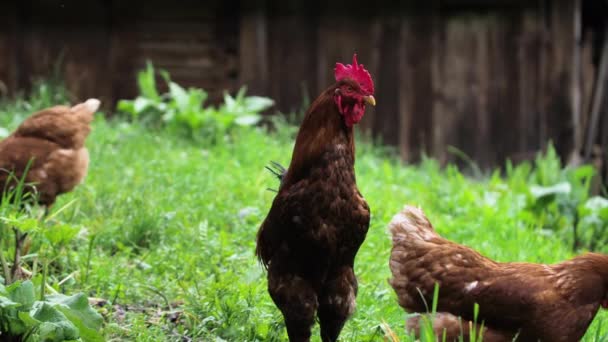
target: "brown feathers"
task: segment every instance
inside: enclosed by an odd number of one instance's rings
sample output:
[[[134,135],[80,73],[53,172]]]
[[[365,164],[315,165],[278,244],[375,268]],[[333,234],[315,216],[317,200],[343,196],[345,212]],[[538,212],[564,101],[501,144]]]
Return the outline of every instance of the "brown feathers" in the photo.
[[[401,306],[409,312],[426,312],[424,301],[431,304],[435,282],[440,285],[437,311],[460,317],[466,321],[473,321],[473,308],[475,303],[480,305],[478,322],[484,321],[487,328],[502,335],[510,336],[519,333],[518,341],[576,341],[582,337],[601,304],[606,298],[608,279],[608,256],[589,253],[561,263],[552,265],[525,263],[498,263],[487,258],[467,247],[448,241],[437,234],[421,209],[407,206],[391,220],[390,228],[393,238],[393,247],[390,259],[390,266],[393,276],[390,282],[397,294]]]
[[[73,107],[59,106],[46,109],[34,114],[28,118],[17,128],[15,132],[0,143],[0,185],[2,189],[13,187],[17,181],[8,175],[13,171],[15,178],[20,179],[31,161],[30,167],[24,182],[34,184],[31,190],[38,194],[38,202],[43,205],[49,206],[53,204],[57,195],[70,191],[84,179],[87,171],[89,160],[88,152],[84,145],[85,140],[90,132],[90,125],[94,112],[98,109],[100,102],[94,98]]]

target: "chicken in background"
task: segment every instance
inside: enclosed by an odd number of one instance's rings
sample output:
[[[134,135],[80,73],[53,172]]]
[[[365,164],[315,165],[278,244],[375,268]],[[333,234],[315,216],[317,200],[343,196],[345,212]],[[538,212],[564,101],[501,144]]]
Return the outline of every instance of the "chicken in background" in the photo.
[[[354,168],[355,150],[353,127],[364,115],[366,104],[375,105],[373,81],[368,71],[353,56],[353,65],[336,64],[335,73],[336,83],[325,90],[312,104],[305,116],[297,136],[290,165],[284,174],[279,169],[281,184],[267,216],[258,231],[256,254],[268,271],[268,290],[273,301],[282,312],[290,341],[309,341],[316,314],[319,320],[322,341],[336,341],[346,321],[354,310],[358,284],[353,271],[355,256],[365,237],[369,226],[370,214],[369,207],[357,187]]]
[[[600,307],[608,308],[608,255],[588,253],[557,264],[501,263],[489,259],[469,248],[447,240],[438,235],[422,211],[416,207],[407,206],[393,218],[389,226],[393,241],[393,246],[390,258],[390,267],[393,276],[390,283],[396,292],[400,305],[408,312],[424,313],[428,311],[425,303],[432,304],[435,283],[439,284],[438,315],[434,319],[430,314],[415,318],[407,323],[408,329],[417,332],[423,316],[433,321],[433,328],[440,337],[445,329],[449,341],[458,340],[460,330],[467,335],[469,326],[474,319],[474,303],[480,305],[476,322],[484,322],[483,342],[510,341],[517,335],[517,341],[578,341],[584,334]],[[460,317],[463,325],[458,326]]]
[[[38,203],[48,208],[53,205],[57,196],[70,191],[83,180],[87,172],[89,161],[89,155],[84,143],[91,130],[90,125],[94,114],[100,106],[100,101],[96,99],[90,99],[73,107],[57,106],[40,111],[27,118],[10,136],[0,142],[0,184],[2,190],[14,187],[26,170],[25,182],[33,185],[26,190],[35,193]]]

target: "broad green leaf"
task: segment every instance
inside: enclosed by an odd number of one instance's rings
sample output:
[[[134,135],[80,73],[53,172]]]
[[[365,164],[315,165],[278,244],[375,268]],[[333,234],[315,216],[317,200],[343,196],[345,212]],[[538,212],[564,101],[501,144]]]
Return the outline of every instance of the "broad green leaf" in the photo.
[[[155,104],[155,102],[143,97],[139,97],[135,99],[134,104],[134,111],[135,117],[139,115],[147,109]]]
[[[241,103],[245,97],[246,91],[247,91],[247,87],[246,86],[242,86],[237,93],[237,95],[235,99],[237,103]]]
[[[533,196],[538,199],[539,198],[551,195],[562,194],[569,194],[571,191],[571,187],[570,183],[566,182],[562,182],[551,186],[545,186],[533,185],[530,187],[530,191]]]
[[[77,327],[61,312],[59,310],[48,303],[44,302],[36,302],[31,311],[30,314],[32,318],[40,322],[37,331],[43,341],[55,341],[74,340],[79,338],[79,333]]]
[[[175,120],[176,114],[176,113],[175,109],[171,108],[170,109],[166,111],[164,115],[162,117],[163,121],[168,122]]]
[[[119,100],[117,104],[117,111],[130,114],[132,116],[136,116],[134,101],[130,100]]]
[[[158,72],[168,85],[171,81],[170,73],[165,70],[159,70]]]
[[[585,206],[586,208],[591,210],[594,211],[599,211],[603,209],[608,208],[608,199],[598,196],[594,196],[586,201]]]
[[[192,110],[198,110],[198,111],[202,110],[202,107],[204,103],[208,97],[208,93],[201,89],[192,88],[194,89],[189,89],[189,108]]]
[[[574,172],[574,177],[579,180],[585,179],[588,178],[593,177],[596,172],[593,166],[589,165],[582,165],[584,166],[577,167],[575,171]]]
[[[251,114],[249,115],[244,115],[240,116],[235,119],[235,123],[242,126],[251,126],[256,124],[261,120],[261,116],[257,114]]]
[[[169,82],[169,88],[170,94],[177,107],[178,110],[183,112],[188,111],[189,107],[190,100],[187,92],[181,86],[173,82]]]
[[[224,106],[225,110],[230,112],[233,111],[237,104],[235,100],[231,95],[226,92],[224,94]]]
[[[258,113],[267,109],[274,105],[274,101],[270,98],[255,96],[252,96],[245,98],[245,110],[248,112]]]
[[[35,293],[33,283],[29,280],[22,282],[18,282],[10,285],[7,289],[9,293],[9,299],[13,301],[21,304],[23,309],[28,309],[34,304],[35,300]]]
[[[0,296],[0,308],[4,309],[17,307],[21,305],[20,303],[14,301],[9,298],[2,296]]]
[[[25,333],[31,325],[26,325],[25,321],[20,318],[21,314],[30,315],[26,312],[20,312],[15,308],[3,308],[0,312],[0,328],[5,329],[12,335],[21,335]]]
[[[22,312],[18,312],[18,317],[23,323],[26,327],[34,327],[40,324],[40,321],[36,319],[31,316],[31,311],[20,311]]]
[[[154,68],[151,62],[147,62],[145,70],[139,72],[137,77],[139,89],[141,94],[145,97],[152,100],[156,101],[160,101],[160,97],[157,90],[156,86],[155,73]]]
[[[103,320],[102,316],[89,305],[87,297],[81,293],[71,296],[67,296],[60,294],[51,295],[46,297],[46,300],[51,303],[67,317],[79,329],[80,334],[84,341],[104,341],[98,331],[101,327]]]

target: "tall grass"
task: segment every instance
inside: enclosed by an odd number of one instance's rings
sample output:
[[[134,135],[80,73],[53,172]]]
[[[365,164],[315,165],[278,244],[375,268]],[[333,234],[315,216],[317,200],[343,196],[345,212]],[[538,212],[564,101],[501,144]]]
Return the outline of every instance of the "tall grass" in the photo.
[[[277,187],[276,179],[263,168],[272,159],[288,165],[296,129],[277,118],[273,132],[260,128],[236,127],[222,144],[208,144],[177,136],[165,130],[148,130],[135,123],[97,117],[87,144],[92,159],[86,181],[73,192],[58,198],[57,209],[74,202],[52,218],[57,222],[77,229],[76,235],[62,244],[49,269],[49,285],[59,292],[85,291],[89,296],[102,299],[99,309],[105,317],[104,336],[111,341],[180,340],[183,336],[200,341],[284,341],[286,337],[281,315],[267,295],[265,275],[254,256],[255,234],[275,195],[265,189]],[[407,203],[421,206],[443,236],[476,249],[491,258],[501,261],[557,262],[572,256],[571,218],[562,215],[559,206],[583,185],[560,166],[546,172],[559,172],[557,183],[569,182],[571,193],[555,192],[535,197],[532,186],[549,187],[555,184],[538,183],[538,163],[508,168],[504,175],[497,171],[481,179],[468,179],[453,165],[442,167],[433,159],[425,159],[418,165],[404,165],[389,149],[358,140],[356,169],[358,184],[372,211],[370,231],[358,255],[355,266],[360,285],[356,312],[341,334],[342,341],[382,341],[386,338],[413,341],[404,331],[405,312],[400,308],[387,280],[390,276],[388,261],[391,246],[386,227],[393,215]],[[30,112],[49,105],[58,99],[42,91],[40,96],[0,105],[0,126],[11,129]],[[603,340],[606,315],[601,313],[589,332],[586,341]],[[584,206],[588,199],[580,198],[575,207]],[[561,222],[558,227],[550,226],[549,222]]]

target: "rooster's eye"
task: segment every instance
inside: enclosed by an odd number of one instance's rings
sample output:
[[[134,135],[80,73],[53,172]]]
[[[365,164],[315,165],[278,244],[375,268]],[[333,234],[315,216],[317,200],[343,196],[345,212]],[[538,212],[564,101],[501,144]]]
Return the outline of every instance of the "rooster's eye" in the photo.
[[[348,86],[347,89],[348,92],[350,92],[354,89],[350,86]]]

